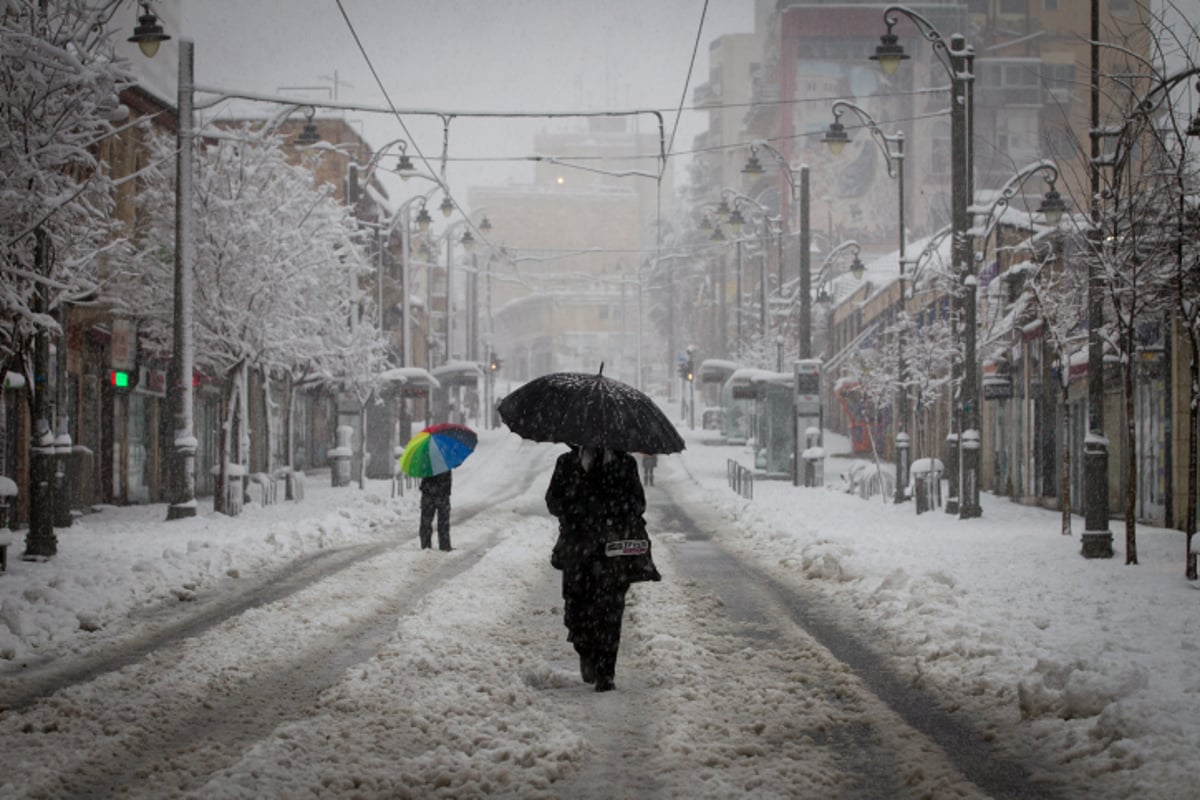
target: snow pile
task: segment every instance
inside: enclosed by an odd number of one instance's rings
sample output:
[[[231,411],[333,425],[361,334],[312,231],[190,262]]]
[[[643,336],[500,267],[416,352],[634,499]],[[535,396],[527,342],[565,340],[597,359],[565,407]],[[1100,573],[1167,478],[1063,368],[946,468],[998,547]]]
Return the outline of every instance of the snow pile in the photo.
[[[1194,755],[1200,745],[1200,625],[1193,614],[1179,612],[1196,604],[1196,587],[1184,580],[1184,536],[1177,531],[1138,526],[1139,566],[1124,566],[1120,520],[1111,522],[1117,553],[1113,559],[1091,560],[1080,556],[1081,519],[1075,518],[1075,537],[1059,534],[1059,514],[983,494],[983,518],[964,521],[939,509],[916,516],[913,504],[885,505],[878,496],[865,500],[832,488],[805,488],[778,481],[756,481],[754,500],[745,502],[725,486],[725,459],[734,448],[692,445],[683,458],[693,482],[693,501],[714,503],[730,518],[728,545],[765,568],[773,576],[821,593],[919,686],[940,696],[947,708],[965,707],[1037,741],[1037,748],[1062,766],[1105,777],[1115,797],[1129,796],[1153,785],[1165,789],[1154,797],[1187,797]],[[826,461],[826,476],[841,472],[844,458]]]
[[[25,563],[18,557],[24,546],[21,531],[10,551],[9,572],[0,577],[0,675],[6,663],[55,655],[87,646],[88,634],[115,626],[134,609],[173,600],[188,600],[220,581],[265,570],[319,550],[369,540],[413,517],[412,503],[390,502],[378,494],[313,486],[309,480],[305,500],[264,506],[251,503],[238,518],[212,513],[210,503],[201,501],[197,517],[166,522],[163,505],[108,507],[82,517],[70,528],[57,529],[58,554],[46,563]]]

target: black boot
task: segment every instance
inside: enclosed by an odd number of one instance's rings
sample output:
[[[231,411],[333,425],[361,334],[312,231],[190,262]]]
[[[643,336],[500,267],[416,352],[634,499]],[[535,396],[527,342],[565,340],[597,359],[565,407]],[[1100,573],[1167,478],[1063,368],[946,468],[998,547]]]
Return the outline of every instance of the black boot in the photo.
[[[586,683],[591,684],[596,682],[596,674],[595,667],[591,658],[587,655],[580,653],[580,672],[582,680]]]

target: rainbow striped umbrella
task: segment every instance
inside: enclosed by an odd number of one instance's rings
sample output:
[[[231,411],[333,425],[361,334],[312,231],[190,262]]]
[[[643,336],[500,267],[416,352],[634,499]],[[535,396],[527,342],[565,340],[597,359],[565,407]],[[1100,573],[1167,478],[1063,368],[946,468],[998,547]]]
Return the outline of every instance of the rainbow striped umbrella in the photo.
[[[407,475],[420,478],[428,477],[446,472],[462,464],[475,448],[477,443],[477,436],[474,431],[464,426],[452,423],[439,423],[422,430],[408,442],[400,459],[400,468]]]

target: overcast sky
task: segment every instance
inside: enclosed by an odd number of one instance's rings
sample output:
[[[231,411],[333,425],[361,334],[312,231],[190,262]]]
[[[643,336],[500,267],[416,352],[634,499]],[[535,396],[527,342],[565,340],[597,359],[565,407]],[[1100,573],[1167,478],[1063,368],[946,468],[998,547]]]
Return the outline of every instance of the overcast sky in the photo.
[[[708,79],[708,47],[718,35],[753,29],[754,0],[419,0],[340,0],[285,0],[160,0],[169,34],[194,40],[197,84],[260,94],[295,96],[384,107],[446,111],[582,111],[656,109],[664,112],[670,136],[679,103],[690,107],[693,89]],[[529,180],[535,131],[580,128],[582,121],[457,118],[450,124],[448,177],[454,194],[464,202],[469,187]],[[436,163],[444,146],[441,121],[430,116],[344,113],[376,148],[399,136],[411,141],[410,154]],[[706,125],[706,114],[684,111],[670,151],[686,154]],[[1200,0],[1163,0],[1193,22],[1200,18]],[[269,106],[238,107],[226,102],[207,114],[270,114]],[[387,183],[398,200],[425,187],[412,181]],[[1174,30],[1196,44],[1186,25],[1173,25]],[[687,74],[698,37],[699,46],[691,79]],[[684,179],[683,162],[676,162],[676,181]],[[1086,10],[1088,0],[1068,0]],[[174,49],[165,49],[166,60],[174,60]]]
[[[342,6],[362,44],[361,52],[336,0],[184,0],[179,34],[194,40],[197,84],[276,95],[285,94],[344,101],[386,107],[384,89],[399,109],[518,111],[590,111],[652,108],[666,111],[691,102],[692,88],[708,79],[708,45],[719,34],[752,31],[754,0],[605,0],[601,2],[534,0],[342,0]],[[583,125],[571,122],[457,119],[450,125],[450,158],[488,160],[451,163],[448,175],[457,194],[465,195],[468,186],[524,180],[533,173],[528,163],[492,161],[530,156],[534,130]],[[393,116],[347,113],[374,147],[397,137],[409,138],[425,157],[435,162],[442,149],[442,127],[437,119],[404,115],[407,132]],[[706,117],[695,112],[683,114],[673,151],[689,151],[694,136],[705,128]],[[689,62],[703,21],[694,73],[688,84]],[[368,58],[380,75],[378,84],[368,68]]]

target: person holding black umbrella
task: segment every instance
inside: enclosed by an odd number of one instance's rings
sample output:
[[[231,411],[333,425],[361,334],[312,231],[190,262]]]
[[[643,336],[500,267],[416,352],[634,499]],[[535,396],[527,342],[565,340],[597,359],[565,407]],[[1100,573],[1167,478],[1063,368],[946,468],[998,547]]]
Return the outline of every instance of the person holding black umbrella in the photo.
[[[615,667],[628,585],[639,580],[662,580],[651,559],[643,518],[645,498],[636,461],[629,453],[591,447],[577,447],[559,457],[545,498],[549,512],[560,520],[560,534],[552,555],[552,564],[562,570],[562,593],[564,604],[564,621],[570,641],[579,655],[581,678],[594,685],[597,692],[614,690]]]
[[[533,441],[566,443],[573,449],[559,457],[545,498],[549,512],[559,519],[559,534],[550,562],[563,573],[564,622],[571,643],[579,654],[581,677],[601,692],[612,690],[626,591],[632,582],[662,579],[654,565],[644,519],[645,499],[636,459],[629,453],[669,454],[682,451],[686,445],[676,428],[653,399],[629,384],[603,376],[603,363],[597,373],[558,372],[540,376],[507,395],[497,406],[498,415],[514,434]]]

